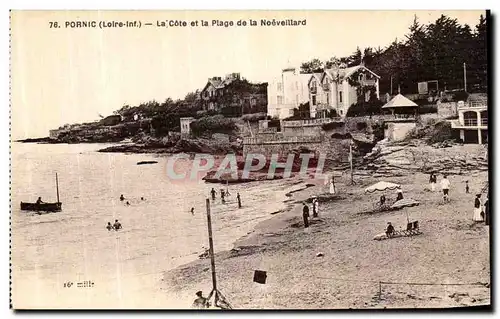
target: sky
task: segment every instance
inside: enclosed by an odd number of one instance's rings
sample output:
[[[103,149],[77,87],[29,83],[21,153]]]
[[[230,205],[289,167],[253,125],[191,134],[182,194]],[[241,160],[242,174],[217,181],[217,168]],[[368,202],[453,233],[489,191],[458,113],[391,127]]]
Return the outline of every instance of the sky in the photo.
[[[152,100],[163,101],[167,98],[183,98],[187,93],[203,88],[208,78],[238,72],[250,81],[266,82],[279,75],[282,68],[290,64],[298,66],[301,62],[316,58],[325,60],[333,56],[348,56],[359,47],[385,47],[397,38],[403,39],[416,14],[420,23],[434,22],[442,14],[455,18],[462,24],[469,24],[473,29],[483,11],[38,11],[12,11],[11,16],[11,131],[13,139],[48,136],[50,130],[68,123],[78,123],[99,120],[99,114],[106,116],[126,104],[133,105]],[[141,28],[75,28],[65,27],[68,21],[141,21]],[[306,20],[306,26],[261,26],[260,19],[279,19]],[[247,22],[247,26],[219,27],[210,25],[214,19],[236,22],[242,20]],[[157,21],[178,20],[188,22],[188,27],[157,27]],[[252,27],[248,26],[249,19],[256,20],[260,25]],[[208,21],[210,27],[201,27],[201,20]],[[50,28],[50,22],[57,22],[60,28]],[[198,21],[198,26],[190,26],[190,21]],[[148,21],[154,25],[145,26]]]

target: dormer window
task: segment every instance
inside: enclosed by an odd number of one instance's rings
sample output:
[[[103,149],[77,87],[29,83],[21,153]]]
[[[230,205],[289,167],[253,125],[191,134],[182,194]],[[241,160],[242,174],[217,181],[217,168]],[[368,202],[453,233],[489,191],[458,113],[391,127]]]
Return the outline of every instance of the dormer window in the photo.
[[[360,74],[359,76],[359,80],[360,82],[364,80],[364,74]]]

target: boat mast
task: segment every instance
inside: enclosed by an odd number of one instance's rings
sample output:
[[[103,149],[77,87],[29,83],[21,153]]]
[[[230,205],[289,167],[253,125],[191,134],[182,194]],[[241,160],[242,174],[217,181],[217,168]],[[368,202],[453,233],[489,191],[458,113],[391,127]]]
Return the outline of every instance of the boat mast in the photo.
[[[61,202],[59,200],[59,196],[58,181],[58,176],[56,172],[56,185],[57,199],[57,203]]]

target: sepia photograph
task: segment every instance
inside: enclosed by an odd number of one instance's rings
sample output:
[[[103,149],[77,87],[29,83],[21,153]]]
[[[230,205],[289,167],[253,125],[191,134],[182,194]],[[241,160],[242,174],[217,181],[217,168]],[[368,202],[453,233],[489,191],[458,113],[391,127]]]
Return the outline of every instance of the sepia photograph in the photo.
[[[391,11],[291,10],[188,11],[136,10],[10,10],[10,307],[16,310],[129,309],[204,310],[359,310],[450,309],[491,311],[491,248],[489,189],[489,89],[491,14],[489,10],[395,10]]]

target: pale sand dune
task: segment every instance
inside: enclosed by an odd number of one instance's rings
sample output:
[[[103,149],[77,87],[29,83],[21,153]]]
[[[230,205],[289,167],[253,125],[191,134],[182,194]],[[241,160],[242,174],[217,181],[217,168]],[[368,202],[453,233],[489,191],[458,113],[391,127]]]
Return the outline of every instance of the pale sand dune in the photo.
[[[426,191],[428,175],[416,174],[390,180],[402,184],[405,197],[421,201],[420,205],[400,211],[367,215],[358,213],[371,209],[380,194],[365,195],[362,188],[378,180],[365,178],[356,186],[337,185],[338,190],[345,199],[320,206],[320,220],[306,231],[301,228],[301,205],[296,205],[290,210],[260,224],[255,232],[237,242],[236,246],[244,246],[237,256],[228,252],[219,253],[216,258],[219,287],[236,309],[337,308],[410,308],[453,307],[469,305],[490,305],[490,289],[483,286],[420,286],[397,284],[382,284],[382,298],[378,299],[379,281],[399,283],[490,283],[489,228],[483,224],[472,225],[472,212],[474,194],[479,191],[488,174],[484,172],[468,176],[451,176],[451,203],[443,205],[440,190],[433,193]],[[197,261],[165,274],[165,286],[177,286],[171,293],[178,293],[179,298],[189,298],[198,290],[209,291],[211,286],[210,261],[206,259]],[[383,230],[389,220],[397,229],[406,225],[406,210],[412,220],[418,220],[423,234],[419,236],[398,238],[374,242],[373,236]],[[326,187],[318,182],[316,187],[294,194],[294,199],[301,200],[313,194],[326,192]],[[262,285],[252,282],[253,272],[257,269],[268,271],[268,284]],[[465,194],[465,179],[469,180],[472,194]],[[317,252],[323,252],[325,257],[316,257]],[[389,193],[388,197],[395,197],[396,193]],[[290,227],[297,222],[298,228]]]

